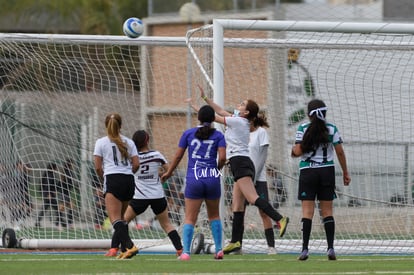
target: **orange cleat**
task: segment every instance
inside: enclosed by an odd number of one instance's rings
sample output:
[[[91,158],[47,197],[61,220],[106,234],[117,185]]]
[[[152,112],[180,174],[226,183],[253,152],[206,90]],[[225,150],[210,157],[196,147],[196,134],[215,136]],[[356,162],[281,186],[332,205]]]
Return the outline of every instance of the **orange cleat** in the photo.
[[[103,256],[107,257],[116,257],[118,253],[118,248],[110,248],[108,252]]]

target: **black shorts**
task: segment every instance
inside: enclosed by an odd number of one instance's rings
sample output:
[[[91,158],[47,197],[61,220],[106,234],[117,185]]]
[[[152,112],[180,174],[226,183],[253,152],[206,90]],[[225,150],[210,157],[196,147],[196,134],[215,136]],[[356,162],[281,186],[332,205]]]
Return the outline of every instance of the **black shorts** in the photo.
[[[115,197],[121,201],[128,201],[132,199],[134,194],[135,188],[135,183],[133,175],[121,174],[110,174],[105,176],[103,190],[104,194],[109,193],[113,194]]]
[[[258,195],[258,196],[266,201],[269,201],[269,195],[268,191],[267,182],[265,181],[256,181],[255,184],[255,188]],[[246,199],[245,201],[245,205],[249,205],[248,201]]]
[[[154,214],[157,215],[161,213],[167,209],[167,202],[166,198],[159,198],[157,199],[132,199],[129,203],[136,215],[140,215],[142,213],[150,206]]]
[[[336,198],[335,187],[335,169],[333,165],[328,167],[312,168],[307,168],[300,170],[299,182],[298,197],[299,200],[308,200],[331,201]]]
[[[232,173],[234,180],[235,181],[236,181],[241,178],[246,177],[251,177],[253,181],[254,180],[255,174],[255,169],[254,165],[252,161],[249,157],[245,156],[234,156],[236,157],[232,157],[229,161],[230,165],[230,169]]]
[[[265,199],[263,200],[269,201],[269,197],[267,183],[266,181],[256,181],[255,186],[256,191],[260,198]]]

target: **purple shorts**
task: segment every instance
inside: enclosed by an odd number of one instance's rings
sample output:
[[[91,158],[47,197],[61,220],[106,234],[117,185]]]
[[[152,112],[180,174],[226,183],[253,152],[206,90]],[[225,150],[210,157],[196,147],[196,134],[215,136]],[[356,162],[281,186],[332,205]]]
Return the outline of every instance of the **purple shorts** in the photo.
[[[189,178],[187,177],[184,195],[185,195],[185,198],[194,199],[205,199],[212,200],[219,199],[221,195],[221,184],[220,177],[208,178],[201,178],[197,179],[193,178]]]

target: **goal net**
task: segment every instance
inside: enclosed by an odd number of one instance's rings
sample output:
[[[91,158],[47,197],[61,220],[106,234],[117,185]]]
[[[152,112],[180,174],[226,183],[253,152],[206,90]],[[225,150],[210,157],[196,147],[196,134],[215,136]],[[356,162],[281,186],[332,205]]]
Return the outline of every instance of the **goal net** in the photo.
[[[286,28],[275,30],[268,27],[255,30],[249,21],[240,21],[243,27],[231,30],[225,26],[215,31],[209,26],[189,32],[187,48],[185,37],[143,37],[134,40],[121,36],[102,36],[19,34],[0,34],[0,230],[13,229],[18,240],[17,245],[28,248],[109,248],[112,231],[107,220],[100,187],[93,169],[93,149],[96,139],[105,135],[104,118],[108,112],[119,112],[123,118],[122,134],[130,137],[137,129],[146,129],[150,134],[150,146],[163,153],[168,160],[172,160],[183,130],[197,125],[197,116],[183,100],[189,96],[201,104],[197,88],[199,84],[217,101],[230,110],[244,98],[254,98],[266,112],[270,125],[269,132],[271,143],[267,166],[270,202],[291,219],[284,239],[275,238],[278,253],[299,252],[301,243],[300,221],[301,209],[296,197],[298,173],[297,162],[288,157],[298,123],[304,121],[306,102],[316,96],[328,104],[328,118],[337,124],[342,135],[352,178],[351,186],[343,188],[339,167],[337,181],[339,198],[335,201],[336,249],[339,253],[411,253],[413,248],[412,201],[412,118],[410,114],[411,64],[414,59],[411,24],[396,28],[407,33],[376,32],[371,29],[332,31],[328,22],[315,29],[298,30]],[[130,233],[137,245],[145,251],[175,251],[149,209],[130,224]],[[164,187],[169,201],[170,218],[180,233],[184,215],[182,190],[185,183],[186,157],[175,175]],[[245,253],[263,253],[267,252],[263,228],[256,208],[250,205],[247,209],[243,249]],[[226,243],[231,235],[231,176],[224,169],[222,215]],[[326,248],[323,228],[316,212],[311,239],[311,252],[324,252]],[[204,248],[201,252],[209,253],[212,244],[206,212],[202,208],[195,232],[204,236]],[[55,191],[55,200],[48,201],[42,186],[45,177],[52,180]],[[373,29],[381,29],[382,24],[372,24]]]
[[[299,124],[307,120],[306,113],[307,102],[314,98],[323,99],[328,107],[327,119],[337,124],[343,139],[352,181],[350,187],[343,187],[341,168],[336,166],[336,181],[338,198],[334,202],[334,215],[336,223],[336,234],[335,247],[338,253],[413,253],[413,200],[412,195],[413,173],[413,116],[411,111],[413,86],[411,65],[414,60],[414,25],[406,24],[273,21],[217,19],[212,24],[187,32],[187,42],[196,64],[193,70],[198,82],[206,88],[215,99],[231,112],[243,99],[251,98],[257,101],[266,114],[270,123],[270,153],[267,164],[271,171],[268,176],[271,203],[284,215],[289,216],[291,222],[283,239],[276,238],[276,249],[280,252],[301,252],[301,207],[297,198],[298,172],[298,160],[290,158],[290,149],[294,143],[296,130]],[[247,211],[243,252],[266,251],[263,227],[256,208],[251,206]],[[327,249],[324,229],[319,213],[315,211],[310,247],[310,251],[325,253]],[[229,206],[231,196],[225,196]]]
[[[122,134],[131,137],[136,130],[145,129],[150,133],[151,147],[163,153],[171,161],[181,134],[189,125],[196,125],[196,116],[186,108],[186,58],[187,50],[184,38],[158,37],[143,37],[135,40],[122,36],[97,36],[18,34],[0,34],[0,40],[0,188],[0,228],[6,232],[15,231],[18,246],[33,248],[109,248],[113,229],[107,218],[102,193],[102,185],[97,179],[93,165],[93,152],[95,141],[106,134],[104,122],[105,116],[111,112],[117,112],[123,117]],[[176,251],[149,209],[130,224],[130,234],[140,248],[166,245],[166,250]],[[183,219],[183,164],[164,186],[169,202],[172,223],[179,229]]]

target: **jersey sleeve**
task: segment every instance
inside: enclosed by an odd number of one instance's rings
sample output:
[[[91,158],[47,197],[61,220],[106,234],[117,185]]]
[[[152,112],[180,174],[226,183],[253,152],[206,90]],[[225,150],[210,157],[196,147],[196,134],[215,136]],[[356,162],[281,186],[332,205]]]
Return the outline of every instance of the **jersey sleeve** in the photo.
[[[343,142],[343,141],[339,132],[336,126],[333,127],[334,131],[333,136],[333,142],[332,140],[333,145],[342,144]]]
[[[218,148],[222,147],[226,147],[226,141],[224,136],[220,131],[219,133]],[[218,131],[217,129],[216,131]]]
[[[165,158],[163,154],[158,151],[157,150],[159,161],[160,159],[160,164],[163,165],[167,163],[168,163],[167,159]]]
[[[93,155],[95,156],[99,156],[101,157],[103,156],[101,148],[101,144],[100,139],[98,139],[95,144]]]
[[[263,128],[261,128],[261,132],[259,137],[260,141],[259,139],[260,145],[261,147],[266,146],[267,146],[271,143],[269,143],[269,139],[267,131]]]
[[[188,141],[187,137],[188,135],[188,131],[185,131],[182,135],[179,141],[178,146],[178,147],[186,149],[188,146]]]
[[[227,127],[232,128],[240,126],[243,124],[243,118],[239,117],[229,116],[227,116],[225,122],[226,120],[226,126],[229,126]]]
[[[138,152],[136,147],[133,141],[129,139],[126,139],[128,146],[128,150],[129,154],[131,157],[136,156],[138,156]]]
[[[304,131],[304,126],[302,125],[300,125],[297,130],[296,133],[295,140],[295,144],[301,143],[303,139]]]

